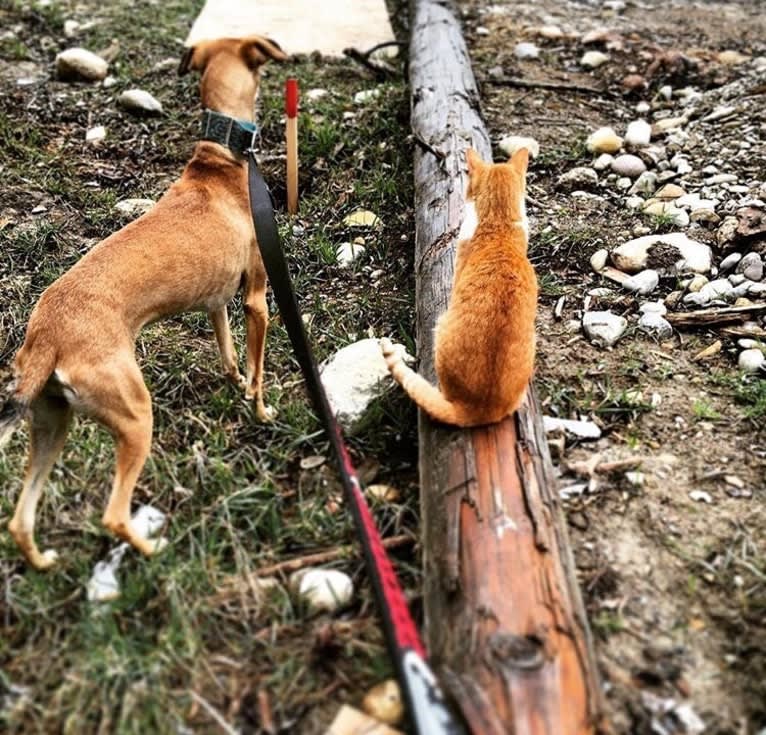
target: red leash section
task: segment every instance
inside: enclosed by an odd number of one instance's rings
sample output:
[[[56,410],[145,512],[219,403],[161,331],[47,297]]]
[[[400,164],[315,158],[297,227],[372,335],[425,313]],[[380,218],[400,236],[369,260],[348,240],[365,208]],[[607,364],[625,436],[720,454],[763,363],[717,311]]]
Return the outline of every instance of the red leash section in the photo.
[[[442,693],[434,676],[425,659],[425,651],[394,570],[384,548],[325,392],[306,336],[277,229],[270,192],[257,166],[254,154],[250,149],[248,167],[250,205],[258,244],[281,316],[302,371],[309,394],[335,453],[346,500],[351,511],[384,626],[389,652],[396,667],[401,688],[417,735],[462,735],[464,730],[447,707]]]

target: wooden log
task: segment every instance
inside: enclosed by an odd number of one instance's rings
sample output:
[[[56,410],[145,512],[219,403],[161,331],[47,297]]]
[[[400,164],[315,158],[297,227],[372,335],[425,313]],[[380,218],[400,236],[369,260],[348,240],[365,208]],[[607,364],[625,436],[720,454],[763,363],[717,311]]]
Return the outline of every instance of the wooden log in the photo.
[[[570,735],[594,732],[602,727],[601,697],[590,637],[557,493],[538,403],[531,385],[528,398],[515,417],[493,426],[462,432],[433,424],[422,412],[419,420],[421,504],[424,540],[426,636],[434,663],[474,734]],[[471,145],[487,160],[491,155],[491,145],[479,112],[479,98],[468,54],[452,3],[441,0],[413,0],[411,21],[410,72],[412,126],[417,144],[414,163],[416,220],[417,331],[421,373],[434,381],[432,331],[437,317],[447,306],[451,286],[456,236],[462,220],[465,185],[464,150]]]
[[[766,304],[753,304],[748,306],[712,308],[689,312],[668,313],[665,318],[675,327],[702,327],[723,324],[728,324],[747,321],[749,319],[766,313]]]

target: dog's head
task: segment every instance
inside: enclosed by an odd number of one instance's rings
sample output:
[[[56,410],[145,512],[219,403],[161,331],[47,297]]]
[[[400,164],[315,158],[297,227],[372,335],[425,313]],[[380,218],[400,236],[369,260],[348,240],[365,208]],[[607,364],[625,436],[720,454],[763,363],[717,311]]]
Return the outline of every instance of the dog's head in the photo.
[[[276,42],[265,37],[256,35],[238,39],[231,38],[200,42],[186,51],[179,67],[179,76],[193,70],[202,73],[200,85],[203,106],[222,111],[236,104],[243,104],[251,105],[258,85],[260,67],[270,60],[285,61],[288,57]]]

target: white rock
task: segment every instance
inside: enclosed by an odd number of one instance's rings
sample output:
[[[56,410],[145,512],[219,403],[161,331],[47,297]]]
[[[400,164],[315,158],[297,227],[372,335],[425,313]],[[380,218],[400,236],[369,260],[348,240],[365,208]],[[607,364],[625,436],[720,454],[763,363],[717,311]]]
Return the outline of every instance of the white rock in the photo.
[[[670,218],[672,224],[678,227],[686,227],[690,222],[690,215],[683,209],[679,208],[674,205],[669,203],[665,203],[664,208],[664,214]]]
[[[757,373],[763,368],[766,361],[764,354],[760,349],[746,349],[739,354],[738,363],[739,368],[749,373]]]
[[[671,160],[671,165],[673,165],[678,175],[683,176],[693,172],[693,167],[689,163],[687,159],[683,158],[676,157],[676,161],[675,165]]]
[[[621,338],[627,327],[627,320],[623,317],[619,316],[607,311],[593,311],[584,313],[582,323],[586,336],[593,342],[607,346],[612,346]]]
[[[639,308],[639,312],[643,314],[654,314],[660,316],[664,316],[667,312],[667,308],[662,301],[655,301],[653,302],[644,302]]]
[[[699,292],[704,286],[708,284],[709,280],[706,276],[699,274],[690,279],[687,288],[688,291],[694,293]]]
[[[358,105],[363,105],[375,100],[380,96],[381,92],[380,88],[374,88],[357,92],[354,96],[354,103]]]
[[[651,138],[651,125],[644,120],[635,120],[628,125],[624,141],[628,144],[639,147],[649,145]]]
[[[546,434],[563,432],[578,438],[587,439],[597,439],[601,437],[601,430],[599,426],[591,421],[562,419],[557,417],[543,416],[543,426]]]
[[[313,101],[317,101],[325,97],[329,94],[329,90],[322,88],[313,88],[305,92],[305,96],[308,100]]]
[[[377,339],[369,338],[348,345],[337,352],[320,366],[320,374],[331,405],[338,418],[339,422],[345,429],[353,430],[370,404],[394,385],[384,359]],[[408,362],[414,360],[406,352],[402,345],[395,345],[396,349],[400,351]]]
[[[124,216],[133,217],[139,216],[147,212],[154,206],[155,202],[151,199],[137,198],[129,198],[115,203],[115,210]]]
[[[610,167],[611,163],[614,159],[612,155],[608,153],[602,153],[593,161],[592,167],[597,171],[602,171]]]
[[[700,298],[707,302],[717,299],[725,298],[733,292],[734,288],[728,279],[716,279],[704,285],[698,293]]]
[[[540,50],[536,44],[529,42],[520,42],[515,45],[514,50],[514,55],[519,59],[523,60],[539,58]]]
[[[642,160],[636,156],[629,154],[623,154],[615,158],[611,165],[612,170],[620,176],[626,176],[632,178],[636,178],[646,171],[646,166]]]
[[[748,295],[756,297],[761,297],[766,296],[766,282],[762,282],[758,283],[749,283]]]
[[[316,612],[334,612],[348,605],[352,598],[354,589],[352,580],[346,573],[337,570],[313,568],[301,570],[290,576],[289,585],[294,594]]]
[[[669,85],[664,85],[658,89],[658,94],[666,100],[671,100],[673,93],[673,88]]]
[[[689,496],[693,501],[698,502],[704,502],[708,504],[712,504],[713,500],[711,495],[705,491],[694,490],[694,491],[689,492]]]
[[[717,202],[714,200],[706,199],[702,199],[698,193],[686,193],[675,200],[676,206],[695,210],[698,209],[715,209]]]
[[[594,69],[599,67],[609,61],[609,56],[599,51],[586,51],[580,59],[580,65],[588,69]]]
[[[138,89],[125,90],[117,99],[117,104],[130,113],[139,114],[151,115],[161,113],[163,108],[160,102],[149,93],[144,90]]]
[[[644,114],[650,112],[651,108],[650,104],[643,100],[636,103],[636,112],[640,114]]]
[[[621,245],[611,252],[611,258],[617,267],[629,273],[634,273],[645,269],[650,250],[657,245],[669,245],[676,248],[679,252],[679,258],[674,266],[680,271],[690,271],[704,274],[710,270],[712,263],[712,252],[710,247],[692,239],[683,233],[670,233],[658,235],[648,235],[633,239]]]
[[[95,146],[101,143],[106,138],[106,128],[103,126],[96,126],[87,130],[85,138],[86,142]]]
[[[622,191],[626,191],[631,188],[633,182],[628,176],[624,176],[617,179],[616,184],[617,188]]]
[[[74,37],[77,33],[81,27],[79,22],[73,19],[69,19],[64,22],[63,29],[65,37],[70,38]]]
[[[510,135],[501,139],[498,146],[509,158],[517,151],[523,148],[528,150],[530,157],[534,158],[539,155],[540,148],[538,141],[531,137]]]
[[[586,167],[576,167],[571,170],[563,174],[558,178],[557,183],[560,186],[568,189],[572,189],[580,187],[592,187],[598,183],[598,175],[592,168]]]
[[[640,295],[646,295],[655,290],[659,283],[659,275],[655,270],[647,269],[631,277],[622,284],[627,290],[638,293]]]
[[[625,200],[625,204],[628,209],[633,211],[641,209],[644,205],[644,199],[639,196],[634,195],[626,198]]]
[[[621,147],[623,142],[621,137],[617,135],[612,127],[602,127],[591,133],[586,142],[586,147],[591,151],[598,154],[603,153],[616,153]]]
[[[57,75],[60,79],[70,81],[80,80],[91,81],[100,81],[107,75],[108,63],[101,57],[83,48],[75,47],[67,49],[56,56],[56,67]]]
[[[661,339],[666,339],[672,336],[673,330],[672,326],[664,317],[654,313],[645,313],[639,318],[638,327],[643,331],[656,336]]]
[[[738,273],[742,273],[746,278],[752,281],[759,281],[763,278],[764,266],[761,256],[755,252],[750,252],[743,257],[738,264],[736,269]]]
[[[602,248],[593,253],[590,259],[591,268],[596,272],[600,272],[606,265],[609,255],[608,250]]]
[[[742,338],[737,340],[737,344],[742,350],[753,349],[758,348],[760,343],[757,340],[748,338]]]
[[[106,559],[99,562],[95,565],[93,573],[87,584],[86,592],[88,601],[93,602],[105,602],[117,599],[120,595],[120,589],[117,572],[124,556],[131,546],[126,543],[121,543],[110,551]],[[131,519],[134,530],[140,535],[146,538],[152,538],[163,526],[165,522],[165,515],[157,509],[149,505],[144,505],[139,508]],[[158,539],[160,549],[167,543],[164,539]]]
[[[737,252],[732,252],[720,262],[719,267],[720,272],[726,271],[732,268],[737,265],[742,258],[742,254]]]
[[[738,178],[735,174],[717,174],[712,176],[705,180],[705,184],[709,186],[720,184],[731,183],[735,183]]]
[[[344,268],[349,266],[365,252],[365,246],[356,243],[344,242],[336,248],[336,259],[339,266]]]
[[[629,192],[632,195],[644,194],[649,195],[653,194],[657,186],[657,175],[650,171],[643,171],[633,184]]]
[[[747,281],[746,277],[742,274],[733,273],[728,276],[728,279],[733,286],[738,286],[742,284]]]

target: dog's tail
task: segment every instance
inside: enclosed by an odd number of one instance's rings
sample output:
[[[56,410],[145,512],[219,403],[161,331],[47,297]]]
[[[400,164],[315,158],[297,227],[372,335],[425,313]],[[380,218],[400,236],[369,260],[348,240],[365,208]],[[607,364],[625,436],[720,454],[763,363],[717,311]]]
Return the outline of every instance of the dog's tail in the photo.
[[[439,389],[409,367],[399,355],[391,351],[391,342],[382,339],[381,343],[390,373],[417,405],[433,418],[443,423],[463,427],[475,425],[477,421],[461,405],[447,399]]]
[[[32,351],[23,347],[17,359],[17,365],[22,365],[12,386],[9,398],[0,405],[0,449],[8,442],[26,414],[32,401],[39,395],[55,368],[56,359],[55,350],[47,345],[36,347]]]

